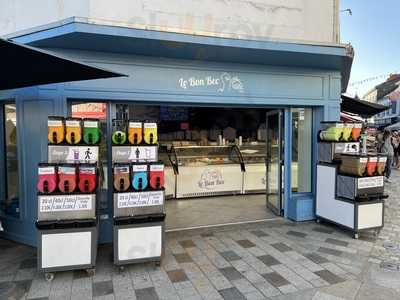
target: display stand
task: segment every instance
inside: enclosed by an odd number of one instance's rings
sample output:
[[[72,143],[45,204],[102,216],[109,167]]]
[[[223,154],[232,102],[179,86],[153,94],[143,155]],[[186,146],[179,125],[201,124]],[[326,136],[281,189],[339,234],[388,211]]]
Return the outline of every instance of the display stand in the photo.
[[[165,188],[155,189],[148,186],[143,190],[137,191],[131,185],[130,188],[124,192],[114,191],[113,200],[114,216],[113,229],[114,251],[114,264],[118,266],[122,272],[125,265],[143,262],[153,262],[157,265],[160,265],[164,250],[165,218]],[[135,163],[140,163],[149,167],[149,163],[158,162],[158,145],[124,145],[112,145],[112,157],[113,163],[128,165]],[[147,172],[147,177],[150,170],[148,167]]]
[[[383,176],[363,176],[367,174],[374,175],[374,172],[367,171],[367,164],[370,159],[372,163],[373,156],[369,157],[366,155],[360,156],[360,142],[350,141],[354,136],[352,132],[350,136],[352,125],[348,126],[339,122],[336,124],[327,122],[324,125],[329,128],[319,134],[319,138],[327,138],[334,141],[318,141],[318,150],[317,180],[316,203],[316,214],[317,222],[324,220],[341,226],[351,230],[353,232],[354,238],[358,238],[360,232],[367,230],[378,230],[384,226],[384,189]],[[360,135],[361,125],[355,126],[357,139]],[[348,172],[345,174],[341,174],[339,169]],[[346,141],[338,141],[343,138]],[[342,161],[345,157],[347,161]],[[378,168],[374,170],[378,173]]]
[[[38,218],[36,225],[38,232],[38,241],[37,245],[38,253],[37,257],[38,261],[38,270],[45,273],[46,280],[50,281],[54,278],[55,272],[61,271],[81,269],[86,270],[89,275],[94,275],[98,242],[98,227],[96,197],[96,191],[89,193],[77,193],[65,194],[59,193],[45,194],[38,194]],[[98,162],[99,146],[87,145],[67,145],[49,145],[48,150],[48,162],[60,164],[65,163],[81,164]]]

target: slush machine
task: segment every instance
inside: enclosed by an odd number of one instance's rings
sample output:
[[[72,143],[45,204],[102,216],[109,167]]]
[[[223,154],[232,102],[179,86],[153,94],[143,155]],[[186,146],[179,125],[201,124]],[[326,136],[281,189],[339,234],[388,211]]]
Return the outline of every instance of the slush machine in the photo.
[[[49,117],[48,120],[48,140],[50,144],[59,144],[64,141],[65,133],[64,118],[62,117]]]
[[[56,166],[45,163],[40,163],[38,169],[38,179],[37,188],[40,193],[48,194],[52,193],[56,190],[57,186],[57,177]]]
[[[134,189],[134,190],[139,191],[146,189],[148,185],[148,169],[147,165],[139,164],[135,164],[133,165],[132,166],[132,185]]]
[[[84,142],[88,145],[93,145],[97,144],[100,140],[100,121],[97,119],[84,119],[83,124],[83,138]]]
[[[77,185],[77,181],[76,166],[72,164],[63,164],[58,167],[58,175],[59,181],[58,185],[60,192],[65,193],[71,193],[75,191]]]
[[[141,143],[142,141],[142,134],[143,136],[142,127],[142,123],[140,122],[134,122],[130,121],[129,123],[128,134],[128,139],[131,144],[136,145]]]
[[[150,172],[149,176],[150,180],[150,185],[152,189],[160,189],[164,187],[164,165],[161,163],[155,163],[150,165]]]
[[[157,144],[158,139],[157,136],[157,123],[144,123],[144,139],[145,143],[150,145]]]
[[[126,123],[124,120],[120,120],[114,119],[112,123],[112,142],[117,145],[121,145],[125,143],[127,138],[126,135]]]
[[[129,164],[115,164],[114,167],[114,182],[113,180],[115,190],[119,192],[122,192],[127,191],[130,185],[130,168]]]
[[[67,118],[66,121],[66,139],[67,143],[73,145],[77,144],[81,141],[82,137],[81,119],[77,118]]]
[[[95,164],[81,164],[79,167],[79,172],[78,170],[79,177],[79,181],[78,185],[80,192],[85,193],[91,193],[96,189],[97,183],[97,173],[96,171],[97,169]]]

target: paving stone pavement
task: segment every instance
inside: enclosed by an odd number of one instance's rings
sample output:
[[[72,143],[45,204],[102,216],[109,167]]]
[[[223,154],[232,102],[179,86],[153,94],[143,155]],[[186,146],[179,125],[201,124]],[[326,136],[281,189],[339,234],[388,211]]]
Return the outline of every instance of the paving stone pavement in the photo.
[[[112,248],[108,246],[100,246],[95,276],[89,277],[84,271],[58,272],[52,282],[45,281],[44,276],[36,271],[36,252],[34,248],[0,239],[0,299],[167,299],[269,299],[278,300],[301,299],[309,300],[330,299],[362,300],[367,299],[400,299],[400,186],[395,182],[400,182],[400,171],[394,170],[393,183],[386,186],[390,196],[385,205],[385,227],[376,237],[371,233],[363,233],[358,240],[352,239],[351,234],[333,225],[310,222],[295,223],[284,219],[248,225],[233,226],[167,234],[165,255],[161,267],[157,267],[150,263],[127,266],[122,273],[112,265]]]

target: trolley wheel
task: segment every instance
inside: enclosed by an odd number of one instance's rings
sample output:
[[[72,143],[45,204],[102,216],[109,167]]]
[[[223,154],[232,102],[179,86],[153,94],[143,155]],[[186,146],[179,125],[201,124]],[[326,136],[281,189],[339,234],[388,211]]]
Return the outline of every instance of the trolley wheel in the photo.
[[[120,273],[123,273],[125,270],[125,266],[119,266],[118,269]]]
[[[358,233],[354,233],[353,237],[354,239],[358,239],[359,238],[359,234]]]
[[[48,282],[54,281],[53,280],[55,276],[55,274],[53,273],[45,273],[45,280]]]
[[[91,277],[95,275],[95,268],[89,268],[91,269],[87,269],[85,270],[89,277]]]
[[[317,222],[318,224],[322,222],[321,221],[318,217],[316,220],[316,224]]]

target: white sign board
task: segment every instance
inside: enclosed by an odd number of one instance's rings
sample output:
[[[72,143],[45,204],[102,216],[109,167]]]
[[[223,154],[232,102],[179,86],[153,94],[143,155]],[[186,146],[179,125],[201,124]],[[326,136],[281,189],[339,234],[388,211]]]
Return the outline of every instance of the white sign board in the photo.
[[[384,184],[384,180],[383,182],[384,177],[382,176],[377,176],[373,177],[369,177],[359,178],[358,181],[358,188],[361,189],[371,188],[378,187],[382,187]]]
[[[157,161],[158,154],[157,151],[158,146],[112,146],[112,158],[113,162],[153,162]]]
[[[117,207],[120,208],[144,207],[163,205],[164,201],[164,191],[151,191],[149,192],[139,192],[125,193],[121,193],[117,194]]]
[[[92,203],[93,195],[89,194],[83,194],[81,195],[61,195],[39,196],[39,211],[45,213],[52,212],[71,211],[75,211],[92,210]]]
[[[55,145],[48,145],[48,163],[58,163],[62,162],[69,163],[97,163],[99,156],[99,146],[69,146],[61,145],[63,146]]]

